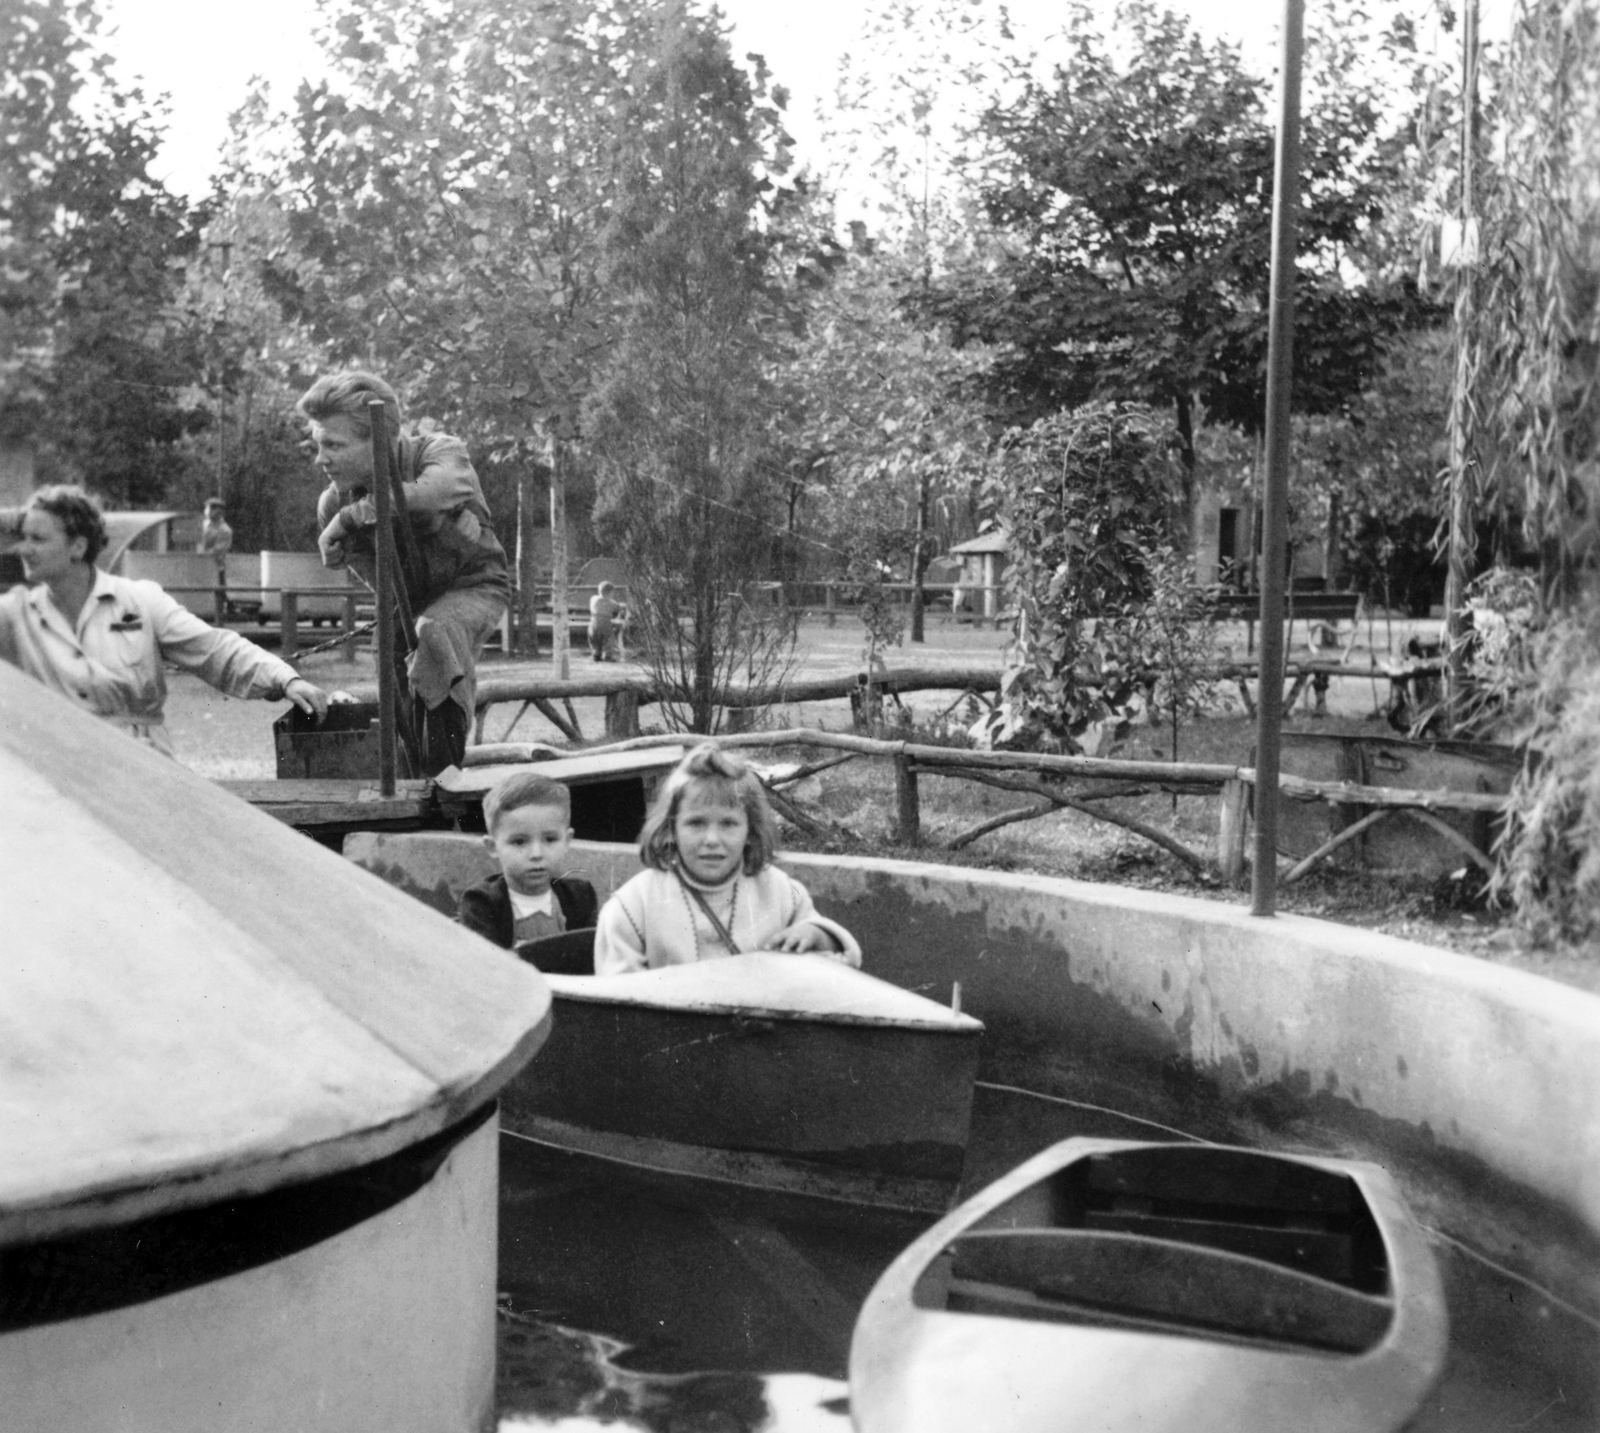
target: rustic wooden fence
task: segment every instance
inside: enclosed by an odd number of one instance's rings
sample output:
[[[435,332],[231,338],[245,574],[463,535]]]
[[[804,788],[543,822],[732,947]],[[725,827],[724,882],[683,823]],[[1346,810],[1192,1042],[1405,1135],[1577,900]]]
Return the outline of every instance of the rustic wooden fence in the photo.
[[[1256,780],[1253,768],[1222,764],[1146,761],[966,749],[809,728],[791,728],[779,731],[730,733],[715,739],[734,747],[816,749],[833,755],[772,783],[774,800],[793,823],[821,837],[829,834],[824,822],[786,797],[784,787],[830,764],[865,757],[890,761],[895,773],[897,841],[911,848],[925,843],[918,778],[925,775],[962,779],[1033,797],[1033,801],[942,839],[943,849],[957,850],[1004,826],[1067,808],[1127,830],[1158,846],[1196,871],[1215,870],[1227,881],[1237,880],[1243,870],[1251,795]],[[1285,773],[1278,781],[1282,799],[1361,809],[1354,820],[1292,866],[1282,880],[1293,881],[1379,823],[1404,813],[1428,826],[1476,866],[1489,870],[1489,857],[1439,813],[1498,813],[1506,798],[1486,791],[1426,790],[1313,780]],[[514,701],[542,712],[569,741],[587,744],[572,700],[604,696],[610,743],[587,751],[621,752],[684,742],[684,733],[637,736],[638,705],[660,698],[647,677],[616,672],[567,681],[543,677],[487,678],[478,688],[480,719],[491,705]],[[807,679],[770,686],[733,687],[719,694],[719,704],[734,712],[784,704],[923,690],[943,690],[983,697],[1000,686],[997,670],[904,669],[879,673],[869,685],[862,674]],[[1112,803],[1155,793],[1217,796],[1216,842],[1210,851],[1196,851],[1174,834],[1125,811]],[[469,765],[538,759],[552,750],[543,744],[502,741],[469,748]],[[1317,674],[1363,678],[1383,674],[1370,669],[1315,662],[1291,665],[1287,676],[1301,682]],[[1254,663],[1218,664],[1217,679],[1254,677]]]

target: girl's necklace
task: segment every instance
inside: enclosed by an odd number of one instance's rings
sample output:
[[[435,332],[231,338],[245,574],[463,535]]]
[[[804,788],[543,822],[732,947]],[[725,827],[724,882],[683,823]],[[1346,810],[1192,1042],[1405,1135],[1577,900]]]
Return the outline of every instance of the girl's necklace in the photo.
[[[740,877],[736,871],[732,882],[726,926],[722,926],[711,907],[709,899],[696,887],[692,890],[680,871],[676,871],[678,887],[689,917],[689,922],[694,944],[696,963],[702,959],[701,938],[695,908],[697,904],[701,905],[705,914],[715,929],[718,937],[728,947],[730,954],[740,954],[731,936],[735,921]]]

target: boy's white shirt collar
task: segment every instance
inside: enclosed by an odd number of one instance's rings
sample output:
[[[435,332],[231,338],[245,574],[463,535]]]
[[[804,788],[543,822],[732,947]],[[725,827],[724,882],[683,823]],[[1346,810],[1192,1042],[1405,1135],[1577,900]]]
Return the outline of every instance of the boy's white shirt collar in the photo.
[[[540,895],[523,895],[508,885],[508,890],[514,914],[518,918],[540,913],[554,915],[556,910],[556,903],[553,888],[548,888]]]

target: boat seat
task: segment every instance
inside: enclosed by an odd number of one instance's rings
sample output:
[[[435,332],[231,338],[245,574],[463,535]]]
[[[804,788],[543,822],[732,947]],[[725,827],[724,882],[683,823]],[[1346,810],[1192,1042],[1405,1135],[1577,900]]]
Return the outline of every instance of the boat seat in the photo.
[[[1233,1252],[1133,1234],[1075,1229],[1004,1229],[972,1232],[953,1242],[948,1307],[967,1312],[1157,1329],[1167,1332],[1236,1337],[1351,1353],[1369,1350],[1384,1336],[1393,1318],[1392,1302],[1305,1273]]]
[[[519,944],[515,949],[519,956],[545,974],[576,975],[593,975],[596,928],[586,927]]]

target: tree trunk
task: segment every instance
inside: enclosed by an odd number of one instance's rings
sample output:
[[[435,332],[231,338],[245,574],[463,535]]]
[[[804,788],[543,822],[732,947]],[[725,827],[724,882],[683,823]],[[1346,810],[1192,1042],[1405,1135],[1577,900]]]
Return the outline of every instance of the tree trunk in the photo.
[[[1330,489],[1328,497],[1328,507],[1325,537],[1325,572],[1327,589],[1331,591],[1342,590],[1344,578],[1340,545],[1340,536],[1342,528],[1342,491],[1336,486]]]
[[[515,550],[516,554],[518,615],[516,649],[520,656],[536,657],[539,650],[538,623],[539,607],[536,553],[535,492],[536,472],[530,467],[520,473],[517,488],[516,529]]]
[[[692,730],[698,734],[710,735],[714,726],[715,666],[716,658],[715,641],[716,601],[715,594],[702,592],[696,595],[695,630],[693,636]]]
[[[917,643],[925,643],[925,598],[923,582],[929,560],[927,552],[927,514],[929,494],[929,484],[927,476],[919,477],[915,534],[911,559],[912,601],[910,628],[910,641]]]
[[[550,495],[552,557],[552,659],[555,675],[564,680],[570,678],[570,646],[568,612],[568,557],[565,484],[566,440],[553,433],[550,443],[551,462]]]
[[[1197,525],[1195,512],[1197,457],[1194,440],[1192,395],[1180,394],[1175,400],[1178,432],[1180,441],[1182,499],[1188,554],[1197,559],[1196,544]]]

